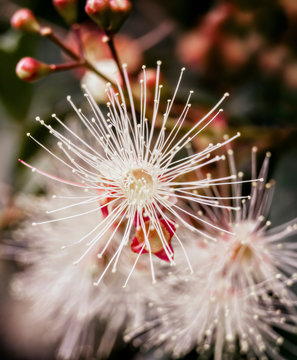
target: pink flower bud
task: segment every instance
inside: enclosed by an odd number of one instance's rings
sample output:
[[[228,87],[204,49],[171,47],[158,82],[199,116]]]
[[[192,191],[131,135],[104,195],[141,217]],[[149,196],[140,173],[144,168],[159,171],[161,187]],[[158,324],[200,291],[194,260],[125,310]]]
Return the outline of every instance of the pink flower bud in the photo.
[[[55,70],[54,67],[51,66],[47,64],[41,62],[33,58],[29,57],[26,57],[21,59],[18,63],[16,67],[16,73],[19,78],[25,81],[29,82],[37,80],[45,76],[46,76]]]
[[[129,0],[110,0],[110,9],[111,13],[110,20],[110,26],[113,32],[114,32],[118,31],[128,16],[131,10],[131,4]]]
[[[118,31],[120,27],[123,23],[128,15],[131,9],[131,4],[129,0],[87,0],[85,8],[86,13],[102,28],[107,32],[114,33]]]
[[[60,15],[68,24],[72,24],[76,22],[77,18],[78,10],[78,4],[77,0],[53,0],[53,4],[56,9]]]
[[[97,23],[99,26],[105,30],[108,28],[109,24],[109,0],[88,0],[86,4],[85,9],[86,13],[91,17],[93,21]]]
[[[30,32],[39,32],[40,28],[40,26],[33,13],[31,10],[25,8],[19,10],[15,13],[14,14],[11,19],[11,26],[19,30]]]

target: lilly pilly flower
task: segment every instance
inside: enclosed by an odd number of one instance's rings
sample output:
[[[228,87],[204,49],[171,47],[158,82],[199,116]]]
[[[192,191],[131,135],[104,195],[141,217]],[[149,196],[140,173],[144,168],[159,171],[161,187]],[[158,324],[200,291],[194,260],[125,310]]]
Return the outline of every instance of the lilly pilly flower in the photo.
[[[91,213],[84,221],[78,222],[74,217],[67,225],[65,222],[53,223],[59,213],[45,211],[53,201],[63,204],[77,194],[72,190],[64,189],[61,196],[35,198],[31,197],[22,199],[23,206],[27,212],[32,213],[40,220],[48,219],[48,223],[37,232],[29,223],[23,225],[14,235],[15,242],[8,247],[12,257],[25,267],[23,271],[17,274],[12,283],[12,293],[17,300],[16,305],[22,304],[22,312],[18,315],[17,330],[11,324],[7,324],[13,333],[13,343],[26,334],[30,339],[30,331],[33,338],[39,333],[40,347],[50,344],[57,344],[57,359],[78,359],[85,356],[90,357],[96,353],[99,359],[107,358],[127,325],[132,326],[143,324],[148,293],[152,287],[150,274],[141,260],[137,265],[134,271],[134,275],[130,282],[129,287],[124,288],[120,287],[129,272],[137,255],[128,253],[123,253],[120,270],[117,275],[109,274],[103,279],[101,288],[93,287],[93,280],[103,271],[108,260],[113,254],[115,244],[105,252],[103,260],[99,260],[96,255],[99,249],[104,247],[108,232],[100,240],[92,250],[76,268],[71,264],[80,252],[83,244],[79,247],[70,247],[67,252],[59,249],[61,241],[69,245],[73,238],[83,236],[94,222],[100,220],[100,213]],[[116,234],[115,242],[120,241],[120,234]],[[70,213],[75,215],[75,208],[69,208]],[[57,190],[57,186],[49,190]],[[98,336],[98,327],[100,331]]]
[[[296,348],[282,334],[290,332],[297,333],[296,295],[290,289],[297,279],[296,243],[292,242],[291,236],[297,233],[297,218],[271,229],[267,229],[271,225],[267,218],[272,197],[273,181],[266,183],[270,153],[267,153],[258,177],[265,181],[253,182],[250,198],[241,200],[241,210],[236,212],[224,209],[200,209],[203,217],[232,231],[233,235],[226,233],[217,234],[217,243],[209,242],[203,238],[192,244],[189,251],[195,272],[189,278],[177,271],[159,286],[164,291],[157,308],[163,308],[161,313],[155,314],[154,319],[139,329],[130,332],[129,337],[133,337],[136,333],[141,334],[136,342],[142,341],[146,347],[159,346],[165,351],[179,357],[196,348],[199,353],[213,353],[215,360],[238,358],[238,351],[249,359],[286,359],[285,352],[296,355]],[[233,184],[230,191],[236,198],[232,200],[235,208],[240,203],[241,185]],[[243,174],[237,172],[232,149],[228,153],[231,173],[242,179]],[[256,179],[256,156],[257,148],[252,149],[252,177]],[[210,234],[215,235],[209,227]],[[205,190],[209,196],[211,191]],[[226,188],[224,194],[228,193]],[[194,236],[190,233],[188,237]]]
[[[182,200],[214,206],[219,206],[215,198],[193,194],[192,190],[221,184],[234,178],[234,175],[217,179],[204,178],[188,181],[182,177],[217,161],[224,158],[223,156],[211,156],[212,152],[239,136],[239,134],[218,144],[211,144],[199,152],[179,159],[180,151],[189,145],[191,141],[221,112],[220,106],[227,94],[199,121],[189,130],[182,133],[181,130],[190,107],[191,91],[184,107],[171,130],[166,133],[166,128],[184,69],[182,69],[173,97],[168,100],[165,111],[161,117],[159,113],[160,100],[162,87],[159,83],[160,65],[158,61],[156,76],[155,96],[151,113],[146,98],[146,78],[145,67],[143,67],[143,79],[140,80],[141,94],[139,109],[135,106],[125,64],[123,68],[128,101],[126,102],[123,90],[119,82],[117,92],[109,85],[107,89],[109,100],[107,104],[108,112],[105,117],[86,88],[85,95],[93,113],[90,119],[74,104],[69,96],[68,100],[92,139],[92,144],[87,136],[81,137],[60,120],[55,114],[52,115],[65,130],[65,134],[46,124],[39,117],[35,118],[51,132],[58,140],[59,154],[46,148],[29,134],[28,135],[45,149],[71,172],[75,174],[78,180],[74,182],[51,175],[37,169],[21,160],[23,164],[52,179],[67,185],[92,193],[88,199],[70,205],[77,208],[77,217],[82,217],[104,208],[105,219],[97,224],[75,244],[87,243],[87,249],[75,263],[79,263],[92,249],[107,231],[113,230],[98,257],[103,257],[119,228],[125,227],[121,242],[102,275],[95,284],[99,283],[112,263],[114,272],[124,247],[130,240],[136,223],[143,233],[142,247],[138,250],[139,256],[146,250],[149,254],[150,264],[153,282],[155,281],[155,275],[152,255],[160,250],[154,251],[151,241],[157,232],[165,255],[163,257],[174,265],[173,250],[167,235],[174,233],[174,239],[183,247],[181,238],[174,232],[174,228],[180,224],[200,235],[201,231],[184,219],[185,215],[198,221],[206,222],[193,212],[189,212],[178,204]],[[157,122],[161,124],[160,131],[155,130]],[[68,219],[66,215],[59,220]],[[146,117],[150,115],[150,123]]]

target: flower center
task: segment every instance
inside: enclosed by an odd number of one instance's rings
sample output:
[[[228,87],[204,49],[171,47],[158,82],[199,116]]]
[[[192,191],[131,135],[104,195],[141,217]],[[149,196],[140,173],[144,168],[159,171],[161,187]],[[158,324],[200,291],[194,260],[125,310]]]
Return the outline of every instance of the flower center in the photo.
[[[154,185],[154,180],[151,174],[146,170],[139,168],[129,170],[124,178],[123,183],[122,189],[126,197],[131,204],[136,204],[142,207],[146,203],[152,201],[154,193],[155,186]]]
[[[236,261],[241,261],[242,263],[247,265],[252,263],[254,257],[254,253],[251,247],[247,244],[238,243],[234,249],[233,250],[232,256],[232,260]]]

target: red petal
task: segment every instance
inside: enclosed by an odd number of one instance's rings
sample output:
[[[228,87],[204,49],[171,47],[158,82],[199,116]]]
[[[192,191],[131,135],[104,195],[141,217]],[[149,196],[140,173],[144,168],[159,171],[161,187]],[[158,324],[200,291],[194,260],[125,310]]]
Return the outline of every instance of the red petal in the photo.
[[[158,252],[153,254],[155,255],[160,258],[160,259],[165,261],[170,262],[170,260],[167,255],[164,249],[163,249]],[[171,244],[168,244],[170,249],[172,252],[172,260],[174,257],[174,252],[172,247]]]
[[[165,221],[164,219],[160,219],[160,221],[165,228],[168,232],[170,236],[171,239],[174,234],[176,230],[176,228],[173,222],[174,221]]]
[[[144,247],[142,251],[143,243],[139,243],[138,239],[136,238],[138,237],[134,237],[132,240],[131,246],[131,250],[135,253],[148,253],[148,252]]]

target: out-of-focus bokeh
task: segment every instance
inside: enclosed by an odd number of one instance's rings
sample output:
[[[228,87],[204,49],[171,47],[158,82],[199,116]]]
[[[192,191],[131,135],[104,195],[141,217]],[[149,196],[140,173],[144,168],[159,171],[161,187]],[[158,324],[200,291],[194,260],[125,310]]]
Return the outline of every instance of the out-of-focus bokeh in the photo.
[[[153,68],[157,60],[162,60],[162,79],[169,91],[175,84],[181,67],[185,66],[187,70],[179,94],[178,102],[183,103],[190,88],[195,91],[188,121],[195,122],[227,91],[230,97],[224,107],[224,113],[200,138],[201,143],[218,139],[225,133],[232,134],[241,131],[241,138],[234,143],[235,153],[243,170],[247,170],[250,160],[250,147],[256,145],[262,154],[268,150],[272,152],[272,164],[270,172],[277,182],[271,213],[272,223],[277,224],[297,216],[296,202],[297,194],[297,0],[211,0],[207,1],[187,0],[134,0],[131,14],[116,37],[116,43],[121,61],[127,63],[132,77],[137,78],[143,63]],[[28,130],[44,143],[49,135],[33,120],[37,115],[49,122],[52,112],[65,116],[72,111],[65,99],[70,93],[77,104],[83,99],[80,87],[81,80],[87,83],[99,102],[105,102],[104,85],[93,76],[78,69],[51,75],[31,85],[18,79],[15,74],[16,63],[23,57],[31,56],[47,63],[59,63],[65,60],[59,48],[47,40],[33,34],[23,34],[10,27],[10,17],[18,8],[27,7],[33,11],[42,24],[50,25],[69,45],[73,44],[74,34],[68,31],[62,19],[54,9],[51,0],[24,0],[16,1],[0,0],[0,175],[0,227],[2,243],[10,236],[11,231],[24,214],[14,205],[14,194],[21,192],[43,191],[34,187],[28,171],[17,162],[18,157],[28,160],[37,156],[40,149],[26,138]],[[101,40],[101,35],[84,12],[85,1],[80,1],[79,22],[83,24],[82,32],[86,55],[104,73],[109,73],[114,66],[108,48]],[[14,269],[10,263],[0,260],[0,302],[1,328],[6,327],[5,308],[9,292],[9,278]],[[143,359],[140,355],[128,348],[125,354],[115,354],[115,359],[127,356],[134,359]],[[14,356],[12,350],[5,349],[1,358],[6,359]],[[0,330],[1,348],[5,348],[5,331]]]

